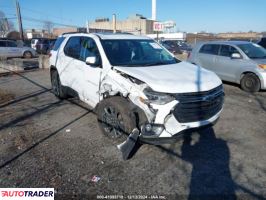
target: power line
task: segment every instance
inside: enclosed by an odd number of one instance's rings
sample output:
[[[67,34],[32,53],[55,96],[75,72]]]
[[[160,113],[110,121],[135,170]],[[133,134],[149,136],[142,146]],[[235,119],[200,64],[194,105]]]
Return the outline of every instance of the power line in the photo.
[[[79,26],[67,24],[64,24],[53,21],[41,19],[38,19],[30,17],[24,16],[23,19],[24,20],[38,22],[46,23],[48,21],[55,25],[63,26],[70,27],[79,27]]]
[[[38,11],[30,8],[20,7],[23,8],[25,10],[35,13],[40,15],[47,16],[48,14],[41,11]],[[53,15],[52,16],[49,12],[49,17],[52,18],[61,20],[66,22],[66,21],[70,22],[73,20],[67,19]]]

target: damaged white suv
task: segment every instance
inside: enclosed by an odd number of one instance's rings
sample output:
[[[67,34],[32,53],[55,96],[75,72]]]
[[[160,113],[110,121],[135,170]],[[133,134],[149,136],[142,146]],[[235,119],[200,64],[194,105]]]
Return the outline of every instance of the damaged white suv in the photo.
[[[111,138],[119,140],[125,135],[129,135],[136,127],[139,131],[140,141],[155,144],[174,139],[187,131],[213,124],[219,118],[223,105],[224,94],[221,80],[212,72],[197,66],[177,60],[170,52],[150,38],[128,34],[94,34],[76,33],[74,34],[65,34],[59,37],[51,53],[50,68],[52,87],[54,94],[60,98],[65,98],[69,95],[77,95],[83,101],[95,109],[100,127],[103,133]]]

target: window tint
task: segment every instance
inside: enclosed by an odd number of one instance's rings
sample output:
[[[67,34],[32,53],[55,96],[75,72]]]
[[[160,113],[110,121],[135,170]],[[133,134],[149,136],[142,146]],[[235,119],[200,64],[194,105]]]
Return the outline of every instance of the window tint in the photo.
[[[0,47],[6,47],[6,41],[0,41]]]
[[[265,48],[266,48],[266,38],[262,38],[262,39],[258,44]]]
[[[7,47],[17,47],[17,44],[16,43],[11,41],[7,41]]]
[[[87,57],[94,56],[98,57],[96,58],[98,59],[100,58],[100,54],[98,50],[97,46],[95,42],[92,38],[84,37],[83,37],[81,41],[81,46],[79,59],[83,61],[85,61]],[[99,63],[99,60],[98,61]]]
[[[199,52],[202,53],[216,55],[218,55],[219,47],[219,45],[213,44],[206,44],[204,45],[203,45]]]
[[[62,42],[64,41],[65,37],[59,37],[55,42],[54,47],[53,45],[53,50],[56,51],[58,50]]]
[[[81,37],[71,37],[68,41],[64,49],[64,52],[67,56],[78,59],[80,58],[81,42]]]
[[[231,57],[232,54],[235,53],[239,53],[239,51],[235,48],[231,46],[227,45],[221,45],[220,54],[218,55],[222,56]]]

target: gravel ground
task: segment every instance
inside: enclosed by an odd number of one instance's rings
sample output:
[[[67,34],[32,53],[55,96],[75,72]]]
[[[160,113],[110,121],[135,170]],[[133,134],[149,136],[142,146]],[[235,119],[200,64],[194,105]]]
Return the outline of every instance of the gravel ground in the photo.
[[[88,106],[74,99],[59,101],[50,91],[49,70],[39,70],[20,74],[0,77],[0,89],[8,92],[13,99],[0,103],[0,187],[53,187],[56,191],[56,199],[97,199],[97,195],[124,195],[116,198],[131,199],[166,199],[266,199],[266,92],[262,92],[252,95],[244,92],[234,85],[225,84],[225,90],[226,96],[224,109],[220,119],[214,127],[203,131],[176,143],[158,146],[143,145],[131,160],[123,161],[120,153],[112,142],[100,133],[98,127],[95,115]],[[90,180],[95,174],[101,179],[95,183]],[[113,196],[104,196],[110,200]]]

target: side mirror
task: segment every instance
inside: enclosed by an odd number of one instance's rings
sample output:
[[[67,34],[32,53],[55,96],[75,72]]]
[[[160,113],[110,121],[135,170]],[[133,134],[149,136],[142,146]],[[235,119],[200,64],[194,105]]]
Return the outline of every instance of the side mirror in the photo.
[[[242,58],[240,54],[238,53],[234,53],[231,55],[231,59],[241,59]]]
[[[95,66],[97,64],[97,60],[96,56],[90,56],[92,57],[87,57],[85,62],[88,66],[89,65]]]

